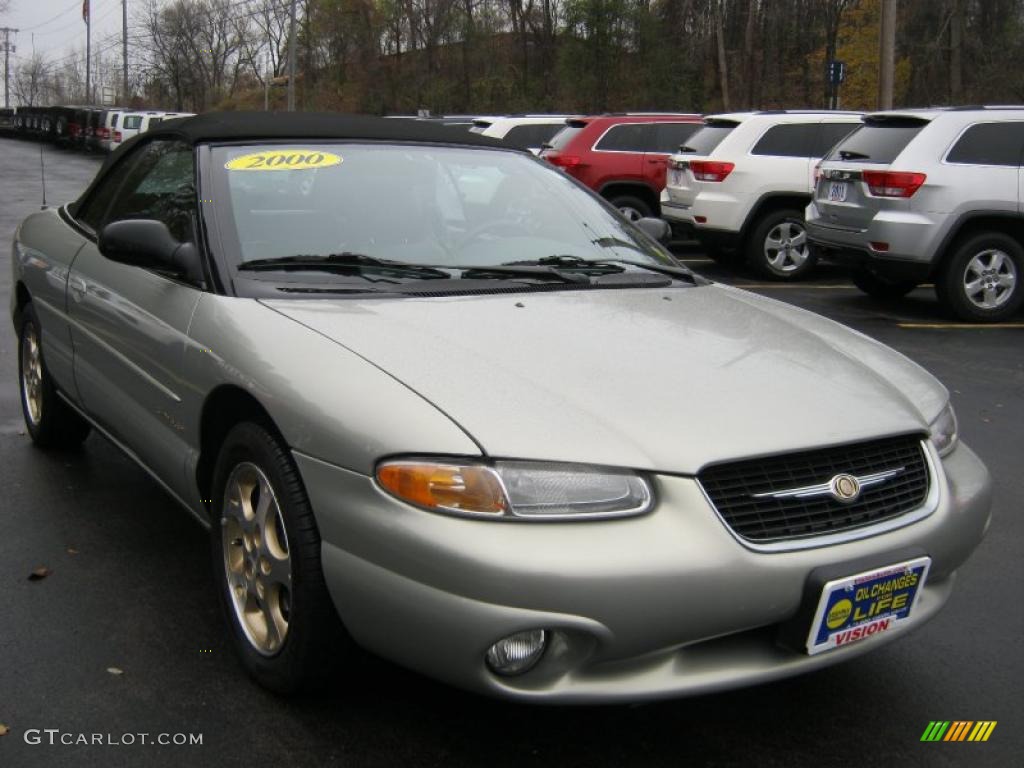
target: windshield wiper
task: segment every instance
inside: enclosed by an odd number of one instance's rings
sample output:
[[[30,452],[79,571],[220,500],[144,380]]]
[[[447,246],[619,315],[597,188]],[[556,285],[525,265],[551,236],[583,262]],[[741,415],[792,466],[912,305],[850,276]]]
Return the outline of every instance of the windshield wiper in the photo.
[[[698,151],[696,148],[686,145],[679,145],[679,153],[695,153]]]
[[[288,270],[313,270],[351,272],[374,271],[427,279],[449,279],[452,275],[442,269],[430,266],[376,258],[368,255],[350,252],[322,255],[297,255],[245,261],[238,266],[238,270],[261,271]]]
[[[604,273],[626,271],[621,265],[628,265],[682,279],[693,284],[697,284],[696,278],[692,272],[684,267],[680,267],[622,259],[609,259],[591,260],[575,256],[555,255],[531,261],[512,262],[511,265],[527,265],[531,264],[546,265],[553,265],[563,269],[598,270]]]
[[[871,159],[869,155],[857,151],[845,150],[838,150],[839,157],[843,160],[867,160]]]
[[[569,269],[595,271],[601,274],[605,274],[609,272],[624,272],[624,267],[604,261],[589,260],[578,256],[557,254],[536,259],[508,262],[502,264],[501,266],[517,267],[524,266],[544,266],[562,269]]]
[[[539,262],[517,262],[492,266],[452,267],[456,269],[462,269],[462,279],[484,279],[494,276],[500,277],[504,276],[523,277],[544,280],[552,279],[571,284],[588,284],[591,280],[584,274],[576,274],[563,272],[553,266],[545,265]]]

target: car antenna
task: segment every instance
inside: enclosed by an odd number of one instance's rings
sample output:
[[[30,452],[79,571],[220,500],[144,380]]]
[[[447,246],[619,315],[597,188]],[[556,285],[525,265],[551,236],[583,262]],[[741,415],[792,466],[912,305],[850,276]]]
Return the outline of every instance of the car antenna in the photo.
[[[42,204],[41,209],[45,210],[47,207],[46,200],[45,177],[45,167],[43,153],[43,145],[40,143],[40,160],[41,172],[42,194]]]

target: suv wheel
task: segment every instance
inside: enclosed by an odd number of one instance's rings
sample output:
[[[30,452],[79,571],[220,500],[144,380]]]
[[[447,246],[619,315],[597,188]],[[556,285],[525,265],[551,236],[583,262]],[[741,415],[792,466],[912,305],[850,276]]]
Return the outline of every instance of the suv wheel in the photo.
[[[313,512],[293,461],[283,444],[261,425],[245,422],[233,428],[226,437],[217,460],[213,484],[216,516],[211,527],[211,549],[215,578],[223,612],[231,631],[232,643],[247,671],[264,687],[280,693],[289,693],[325,681],[333,662],[343,661],[348,643],[329,597],[320,562],[320,539]]]
[[[637,197],[630,195],[619,195],[614,197],[610,198],[609,202],[618,209],[629,221],[637,221],[638,219],[652,216],[652,211],[649,205],[643,200]]]
[[[33,306],[30,302],[21,311],[19,334],[19,379],[23,414],[28,433],[35,444],[42,448],[73,448],[82,443],[91,431],[91,426],[58,396],[56,388],[45,366],[41,345],[40,325]]]
[[[896,299],[904,296],[917,287],[917,281],[899,280],[889,278],[863,269],[852,272],[851,279],[854,285],[867,295],[879,299]]]
[[[803,215],[795,209],[782,209],[769,212],[759,220],[752,232],[746,248],[748,264],[760,274],[771,279],[782,280],[792,280],[805,276],[815,265],[818,257],[809,246]]]
[[[941,303],[963,320],[981,322],[996,322],[1012,316],[1024,302],[1024,247],[1014,238],[1001,232],[989,232],[976,235],[963,242],[945,263],[936,283],[936,291]]]

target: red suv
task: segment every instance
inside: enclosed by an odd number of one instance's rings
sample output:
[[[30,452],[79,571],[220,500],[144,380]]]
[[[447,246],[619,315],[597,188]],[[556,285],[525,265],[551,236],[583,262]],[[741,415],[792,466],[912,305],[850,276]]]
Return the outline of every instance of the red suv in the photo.
[[[562,169],[606,198],[631,220],[660,215],[659,197],[666,184],[667,161],[702,124],[700,115],[664,113],[628,113],[572,118],[566,120],[566,126],[547,143],[540,156]]]

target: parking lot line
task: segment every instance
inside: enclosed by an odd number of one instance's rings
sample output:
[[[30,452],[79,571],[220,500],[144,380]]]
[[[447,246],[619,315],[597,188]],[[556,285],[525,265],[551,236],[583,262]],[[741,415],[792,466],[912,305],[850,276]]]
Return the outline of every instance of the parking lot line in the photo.
[[[1009,323],[990,323],[992,324],[978,323],[974,324],[970,323],[897,323],[898,327],[912,329],[971,329],[975,330],[994,329],[1024,329],[1024,322],[1013,322]]]

